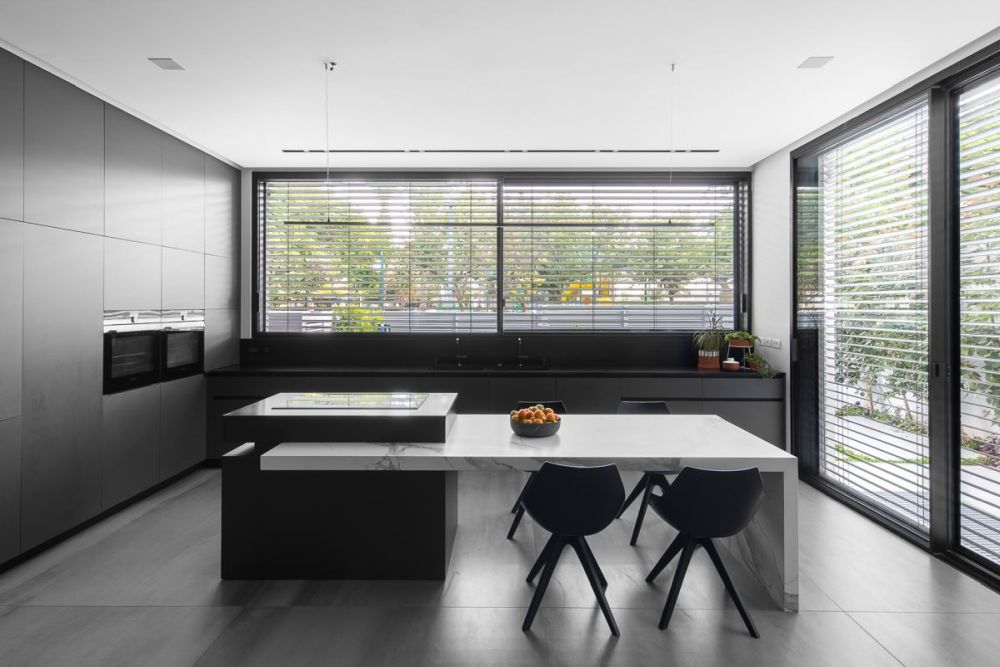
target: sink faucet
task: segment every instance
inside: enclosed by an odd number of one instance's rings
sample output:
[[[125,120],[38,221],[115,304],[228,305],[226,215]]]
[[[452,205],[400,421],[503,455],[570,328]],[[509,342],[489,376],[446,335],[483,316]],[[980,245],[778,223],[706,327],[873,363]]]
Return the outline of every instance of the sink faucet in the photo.
[[[461,340],[459,336],[455,338],[456,347],[456,351],[455,358],[457,366],[461,367],[464,359],[467,359],[468,355],[462,354],[461,347]]]
[[[516,358],[518,368],[523,367],[525,361],[528,357],[528,355],[523,353],[523,341],[521,337],[517,337],[517,351]]]

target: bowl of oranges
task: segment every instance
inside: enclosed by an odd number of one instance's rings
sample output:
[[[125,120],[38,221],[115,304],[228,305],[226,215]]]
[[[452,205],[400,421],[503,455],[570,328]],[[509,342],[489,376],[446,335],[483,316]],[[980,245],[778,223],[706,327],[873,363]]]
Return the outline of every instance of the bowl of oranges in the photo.
[[[561,423],[561,417],[552,409],[540,404],[521,409],[510,410],[510,425],[516,435],[528,437],[545,437],[553,435],[558,431]]]

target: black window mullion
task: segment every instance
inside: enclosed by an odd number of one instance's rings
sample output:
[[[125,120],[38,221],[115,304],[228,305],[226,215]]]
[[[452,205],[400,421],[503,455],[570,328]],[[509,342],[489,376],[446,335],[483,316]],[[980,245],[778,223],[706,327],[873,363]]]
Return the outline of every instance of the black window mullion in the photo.
[[[929,274],[928,278],[929,320],[929,360],[928,411],[930,466],[930,545],[933,552],[941,552],[954,548],[958,541],[958,490],[960,426],[958,418],[959,395],[958,346],[957,217],[955,162],[955,125],[954,100],[948,91],[936,87],[930,92],[928,151]]]

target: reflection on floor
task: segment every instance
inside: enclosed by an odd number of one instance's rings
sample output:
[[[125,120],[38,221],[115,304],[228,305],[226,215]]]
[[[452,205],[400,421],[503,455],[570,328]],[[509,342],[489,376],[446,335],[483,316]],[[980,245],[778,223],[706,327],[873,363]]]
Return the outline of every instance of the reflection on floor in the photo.
[[[681,664],[686,665],[888,665],[993,664],[1000,651],[1000,596],[808,487],[800,489],[801,553],[800,614],[776,611],[764,593],[740,572],[733,572],[763,636],[759,641],[748,637],[705,553],[696,553],[669,630],[655,628],[674,567],[649,586],[643,579],[673,534],[656,516],[648,516],[638,548],[627,546],[636,509],[591,542],[609,582],[607,594],[623,633],[620,639],[610,637],[579,564],[564,557],[530,634],[519,627],[533,589],[523,579],[546,535],[526,518],[515,541],[506,541],[510,505],[524,481],[518,474],[466,473],[460,479],[460,525],[449,578],[444,582],[222,582],[218,580],[220,478],[218,472],[205,469],[110,518],[0,577],[0,665],[493,665]]]

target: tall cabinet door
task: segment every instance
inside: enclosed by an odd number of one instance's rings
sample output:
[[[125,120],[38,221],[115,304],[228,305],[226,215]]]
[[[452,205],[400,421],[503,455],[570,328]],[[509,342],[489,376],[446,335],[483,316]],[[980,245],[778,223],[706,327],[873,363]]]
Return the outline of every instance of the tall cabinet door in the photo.
[[[99,513],[101,501],[102,363],[102,237],[37,225],[24,226],[24,320],[23,363],[22,504],[22,549],[29,549]]]
[[[15,220],[23,220],[23,109],[23,89],[24,63],[18,58],[0,49],[0,217]]]

